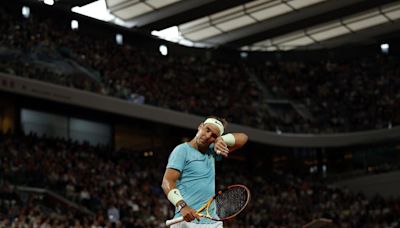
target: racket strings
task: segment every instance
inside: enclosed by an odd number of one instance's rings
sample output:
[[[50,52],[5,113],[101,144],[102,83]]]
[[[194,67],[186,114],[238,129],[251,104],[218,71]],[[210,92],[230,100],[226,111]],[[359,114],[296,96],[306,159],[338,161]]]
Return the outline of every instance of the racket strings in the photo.
[[[231,188],[219,195],[215,198],[217,213],[220,219],[223,219],[228,217],[233,216],[241,211],[246,205],[248,201],[248,193],[246,189],[238,187],[234,188]]]

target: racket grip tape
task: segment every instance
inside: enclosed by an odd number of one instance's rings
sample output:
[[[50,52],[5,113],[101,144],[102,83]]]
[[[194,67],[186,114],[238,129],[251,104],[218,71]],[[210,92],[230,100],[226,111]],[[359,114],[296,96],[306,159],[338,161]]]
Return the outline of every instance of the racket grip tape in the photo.
[[[179,217],[169,220],[166,221],[166,226],[170,226],[180,222],[184,221],[184,219],[181,215],[181,217]]]

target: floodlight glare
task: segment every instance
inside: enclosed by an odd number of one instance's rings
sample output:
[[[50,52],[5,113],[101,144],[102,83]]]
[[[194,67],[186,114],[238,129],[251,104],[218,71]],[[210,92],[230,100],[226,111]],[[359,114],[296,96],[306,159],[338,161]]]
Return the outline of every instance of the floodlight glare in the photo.
[[[29,18],[30,14],[30,8],[26,6],[23,6],[22,9],[22,14],[25,18]]]
[[[389,51],[389,44],[385,43],[383,44],[381,44],[381,49],[382,53],[387,54]]]
[[[116,42],[118,45],[122,45],[123,43],[123,35],[121,34],[116,34],[115,40],[116,38]]]
[[[166,56],[168,54],[168,50],[167,46],[163,45],[160,45],[159,48],[160,53],[164,56]]]
[[[76,20],[72,20],[71,23],[71,29],[73,30],[77,30],[79,27],[79,22]]]
[[[48,5],[54,5],[54,0],[44,0],[44,3]]]

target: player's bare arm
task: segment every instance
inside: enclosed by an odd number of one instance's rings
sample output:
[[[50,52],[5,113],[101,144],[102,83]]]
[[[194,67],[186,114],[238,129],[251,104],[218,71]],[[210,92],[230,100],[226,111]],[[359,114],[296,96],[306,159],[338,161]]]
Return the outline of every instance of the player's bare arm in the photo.
[[[161,186],[165,194],[168,196],[171,190],[176,189],[176,183],[180,176],[181,175],[179,171],[174,169],[168,168],[167,168],[164,175],[162,182],[162,186]],[[188,222],[192,221],[195,219],[199,220],[201,218],[200,217],[194,209],[187,205],[180,209],[180,212],[184,219]],[[176,203],[175,207],[179,207],[177,206],[182,203],[182,199]]]
[[[229,133],[229,134],[222,136],[218,137],[215,142],[214,150],[219,154],[223,156],[227,157],[229,153],[242,147],[246,144],[248,140],[248,136],[246,134],[242,133]]]

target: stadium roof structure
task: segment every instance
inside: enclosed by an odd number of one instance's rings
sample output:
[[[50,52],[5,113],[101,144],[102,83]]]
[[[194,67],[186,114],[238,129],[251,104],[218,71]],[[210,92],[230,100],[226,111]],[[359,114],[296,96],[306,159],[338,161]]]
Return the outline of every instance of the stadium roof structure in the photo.
[[[137,29],[189,46],[226,47],[243,50],[258,51],[293,50],[329,48],[350,44],[367,44],[383,38],[392,36],[400,31],[400,0],[252,0],[160,0],[98,0],[104,1],[108,12],[115,17],[117,22],[127,27]],[[57,4],[65,4],[71,6],[82,5],[95,1],[91,0],[56,0]],[[177,36],[173,38],[163,37],[165,31],[174,32]]]

